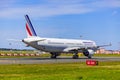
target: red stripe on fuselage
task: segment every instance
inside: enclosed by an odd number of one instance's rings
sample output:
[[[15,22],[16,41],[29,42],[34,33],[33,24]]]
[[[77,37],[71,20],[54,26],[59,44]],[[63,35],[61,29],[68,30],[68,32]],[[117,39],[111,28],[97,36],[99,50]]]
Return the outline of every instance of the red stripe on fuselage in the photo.
[[[26,28],[29,35],[32,36],[32,33],[29,28],[27,22],[26,24]]]

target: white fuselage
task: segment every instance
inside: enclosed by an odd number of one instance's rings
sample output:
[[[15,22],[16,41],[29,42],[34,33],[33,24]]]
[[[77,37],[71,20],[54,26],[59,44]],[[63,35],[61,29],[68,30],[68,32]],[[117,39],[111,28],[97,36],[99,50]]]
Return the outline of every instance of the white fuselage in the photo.
[[[30,20],[28,15],[25,15],[26,22],[26,26],[27,38],[23,39],[22,41],[28,45],[26,46],[30,46],[38,50],[41,50],[46,52],[50,52],[51,56],[51,58],[55,58],[61,54],[59,53],[65,53],[69,52],[74,54],[73,57],[73,59],[77,59],[78,57],[78,52],[82,52],[83,54],[89,58],[93,57],[92,56],[95,52],[100,46],[96,46],[96,43],[94,41],[90,40],[85,40],[71,39],[67,39],[51,38],[44,38],[38,37]],[[104,46],[106,46],[105,44]]]
[[[68,50],[72,48],[76,49],[80,49],[85,48],[89,49],[89,48],[95,51],[97,46],[96,45],[94,41],[89,40],[85,40],[71,39],[66,39],[52,38],[47,38],[33,37],[28,37],[30,38],[26,38],[22,41],[25,43],[29,46],[31,46],[39,50],[45,51],[48,52],[71,52]]]

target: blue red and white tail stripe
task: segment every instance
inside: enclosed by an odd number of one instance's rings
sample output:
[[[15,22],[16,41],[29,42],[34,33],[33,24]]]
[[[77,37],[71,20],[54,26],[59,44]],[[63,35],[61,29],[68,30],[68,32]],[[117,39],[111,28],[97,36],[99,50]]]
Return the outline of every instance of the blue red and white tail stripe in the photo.
[[[25,15],[25,18],[27,22],[26,24],[26,28],[28,36],[28,37],[33,36],[37,36],[36,32],[35,31],[31,22],[28,15]]]

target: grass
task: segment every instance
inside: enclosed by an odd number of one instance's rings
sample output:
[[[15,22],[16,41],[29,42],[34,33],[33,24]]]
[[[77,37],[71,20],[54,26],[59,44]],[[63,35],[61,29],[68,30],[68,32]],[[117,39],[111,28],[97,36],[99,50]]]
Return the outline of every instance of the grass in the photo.
[[[34,53],[34,51],[0,51],[0,53],[5,54],[19,54],[20,53],[25,54],[28,53],[26,54]]]
[[[0,53],[5,54],[21,54],[19,53],[23,54],[27,54],[25,53],[30,54],[35,54],[35,52],[33,51],[0,51]],[[120,57],[120,54],[94,54],[95,57]],[[25,56],[0,56],[0,58],[13,58],[16,57],[14,58],[19,57],[27,57]],[[44,54],[40,54],[39,58],[40,57],[48,57],[52,56],[48,53]],[[62,54],[59,56],[71,56],[72,58],[73,54],[71,53],[67,53],[69,54]],[[84,56],[82,53],[78,55],[81,57]],[[33,57],[35,56],[31,56],[29,57]]]
[[[95,57],[120,57],[120,54],[94,54]]]
[[[99,62],[99,65],[97,66],[88,66],[84,63],[86,62],[80,62],[78,63],[63,63],[47,64],[35,64],[31,65],[33,64],[25,65],[21,64],[15,65],[0,65],[0,80],[120,80],[120,62]]]

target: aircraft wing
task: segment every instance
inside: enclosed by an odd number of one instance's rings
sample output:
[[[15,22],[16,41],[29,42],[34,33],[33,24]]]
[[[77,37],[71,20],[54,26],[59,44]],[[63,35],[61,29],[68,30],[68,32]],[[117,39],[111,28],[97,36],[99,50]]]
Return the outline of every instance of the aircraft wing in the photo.
[[[70,47],[66,48],[63,50],[64,52],[75,51],[82,50],[86,48],[84,47]],[[111,46],[111,43],[107,45],[102,45],[94,47],[93,48],[97,49],[101,47]],[[90,49],[88,46],[87,49]]]
[[[67,48],[66,48],[62,51],[67,52],[74,50],[80,50],[82,48],[78,47],[69,47]]]
[[[97,48],[109,46],[113,45],[110,43],[111,44],[103,45],[97,46]]]

